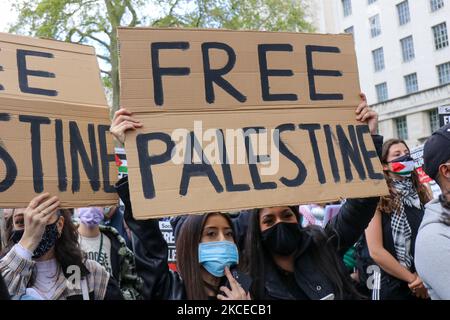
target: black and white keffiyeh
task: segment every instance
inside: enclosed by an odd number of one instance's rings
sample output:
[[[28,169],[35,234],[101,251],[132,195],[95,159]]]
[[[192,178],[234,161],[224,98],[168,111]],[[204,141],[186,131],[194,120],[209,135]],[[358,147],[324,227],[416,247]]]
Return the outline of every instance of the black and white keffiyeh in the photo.
[[[391,226],[397,260],[405,267],[410,268],[412,264],[413,258],[410,251],[411,245],[411,229],[406,216],[405,206],[421,208],[421,203],[418,194],[413,186],[412,178],[406,178],[402,180],[394,180],[393,185],[399,195],[394,198],[396,211],[391,214]]]

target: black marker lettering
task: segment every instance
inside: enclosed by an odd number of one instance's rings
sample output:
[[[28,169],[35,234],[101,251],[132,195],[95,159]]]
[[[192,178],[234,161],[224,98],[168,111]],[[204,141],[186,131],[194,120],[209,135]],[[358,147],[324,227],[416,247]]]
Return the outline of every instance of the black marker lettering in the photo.
[[[47,117],[46,117],[19,115],[19,121],[22,122],[30,123],[31,142],[31,146],[33,173],[33,184],[35,193],[40,193],[44,191],[43,178],[43,174],[41,152],[41,135],[40,126],[44,124],[47,125],[51,123],[50,119]]]
[[[27,69],[26,57],[31,56],[47,58],[54,58],[52,53],[43,52],[17,49],[17,62],[19,82],[19,87],[22,92],[26,93],[42,95],[49,96],[57,96],[57,91],[53,90],[38,88],[30,87],[28,83],[28,77],[31,76],[49,78],[55,78],[55,74],[50,72],[37,70],[31,70]]]
[[[297,101],[298,99],[297,94],[271,94],[270,92],[269,77],[292,77],[294,74],[292,70],[268,69],[267,60],[267,51],[279,51],[292,52],[293,50],[292,45],[288,44],[259,44],[258,47],[259,64],[260,70],[260,75],[262,95],[262,99],[265,101]]]

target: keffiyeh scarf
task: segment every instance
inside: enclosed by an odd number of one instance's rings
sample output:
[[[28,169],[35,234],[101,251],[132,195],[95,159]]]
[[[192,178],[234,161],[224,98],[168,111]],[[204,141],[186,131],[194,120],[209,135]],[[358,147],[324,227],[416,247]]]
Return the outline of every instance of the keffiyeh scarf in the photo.
[[[418,194],[414,188],[413,183],[411,178],[406,178],[402,180],[394,180],[393,185],[398,194],[395,199],[395,210],[391,216],[391,225],[394,244],[397,259],[401,264],[409,269],[412,264],[413,258],[410,251],[411,247],[411,229],[405,211],[405,206],[421,208],[421,203]]]

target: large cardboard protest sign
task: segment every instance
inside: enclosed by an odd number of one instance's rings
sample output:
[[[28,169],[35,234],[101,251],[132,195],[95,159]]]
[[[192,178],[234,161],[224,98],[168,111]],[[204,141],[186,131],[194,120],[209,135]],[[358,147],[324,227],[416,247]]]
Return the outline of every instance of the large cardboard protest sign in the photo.
[[[101,82],[95,51],[92,47],[44,39],[25,37],[1,33],[0,40],[0,208],[25,207],[36,194],[47,192],[60,197],[62,207],[98,206],[116,203],[117,197],[112,184],[117,180],[113,142],[108,132],[110,123],[109,112]]]
[[[122,28],[118,30],[120,50],[121,105],[133,113],[143,124],[143,128],[127,134],[126,147],[131,195],[134,215],[140,218],[215,211],[234,211],[239,209],[329,201],[344,197],[364,197],[385,194],[387,191],[379,161],[367,126],[355,120],[355,110],[359,102],[359,86],[357,66],[352,37],[348,35],[326,35],[291,33],[247,32],[217,30],[143,29]]]

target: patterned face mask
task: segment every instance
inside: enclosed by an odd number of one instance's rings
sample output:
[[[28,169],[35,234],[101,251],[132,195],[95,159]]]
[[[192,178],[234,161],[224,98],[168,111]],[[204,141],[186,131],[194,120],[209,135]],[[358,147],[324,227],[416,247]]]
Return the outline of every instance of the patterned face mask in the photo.
[[[411,174],[415,169],[415,163],[414,161],[409,154],[407,154],[389,162],[389,172],[402,176],[411,176]]]

